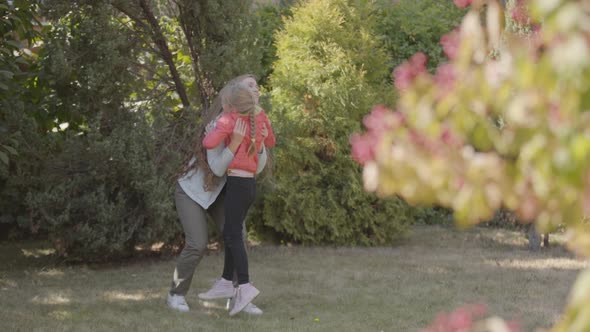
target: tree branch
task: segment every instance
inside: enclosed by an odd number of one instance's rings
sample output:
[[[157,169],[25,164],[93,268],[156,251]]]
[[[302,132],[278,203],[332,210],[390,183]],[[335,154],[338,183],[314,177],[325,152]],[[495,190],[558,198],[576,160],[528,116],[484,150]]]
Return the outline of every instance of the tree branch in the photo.
[[[140,17],[124,7],[120,3],[114,2],[113,5],[115,8],[129,17],[135,22],[151,34],[153,41],[159,50],[160,55],[168,67],[174,83],[176,92],[178,93],[184,108],[190,108],[190,103],[185,86],[181,79],[174,61],[173,55],[168,46],[166,39],[152,10],[146,0],[139,0],[139,5],[143,12],[145,20],[147,20],[147,25]]]
[[[208,109],[212,100],[214,94],[214,90],[212,86],[211,81],[206,73],[202,68],[201,61],[201,55],[194,43],[194,40],[200,40],[198,33],[199,32],[198,23],[198,17],[195,16],[192,9],[187,10],[186,6],[176,2],[179,10],[179,15],[178,15],[181,28],[186,38],[193,66],[195,78],[201,99],[202,110]],[[196,32],[198,36],[194,36]]]

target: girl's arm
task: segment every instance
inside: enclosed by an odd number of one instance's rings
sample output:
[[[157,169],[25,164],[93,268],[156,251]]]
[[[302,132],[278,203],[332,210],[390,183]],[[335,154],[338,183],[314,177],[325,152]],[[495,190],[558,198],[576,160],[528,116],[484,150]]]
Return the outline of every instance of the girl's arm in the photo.
[[[238,118],[234,125],[233,130],[231,136],[231,140],[228,146],[228,149],[235,155],[246,134],[246,125],[244,121],[240,118]]]
[[[233,129],[233,122],[229,115],[223,115],[217,122],[214,129],[205,136],[202,143],[203,147],[207,149],[211,149],[217,146],[227,138],[232,133]]]
[[[220,143],[219,145],[212,149],[207,150],[207,156],[209,165],[214,174],[220,177],[224,175],[233,159],[237,149],[245,137],[246,127],[244,122],[240,119],[238,119],[232,132],[229,145],[225,148],[225,142]],[[264,163],[266,163],[266,154],[264,157]]]

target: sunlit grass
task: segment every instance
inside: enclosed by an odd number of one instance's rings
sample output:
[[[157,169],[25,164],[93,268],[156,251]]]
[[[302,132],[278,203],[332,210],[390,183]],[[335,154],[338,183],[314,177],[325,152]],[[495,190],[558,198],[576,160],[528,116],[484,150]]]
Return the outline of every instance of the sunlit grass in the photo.
[[[566,302],[568,292],[579,270],[590,266],[588,262],[576,258],[561,246],[559,236],[552,236],[552,246],[537,252],[528,252],[525,238],[520,232],[481,228],[461,232],[445,227],[417,227],[409,237],[397,246],[376,248],[287,247],[257,246],[250,253],[251,279],[262,293],[254,302],[266,312],[260,318],[241,314],[231,319],[225,308],[225,301],[198,301],[195,294],[208,288],[221,271],[224,254],[216,251],[204,258],[195,275],[187,300],[192,310],[186,314],[170,311],[164,303],[174,268],[174,259],[151,260],[99,267],[55,265],[46,245],[32,243],[18,244],[0,243],[0,331],[65,330],[106,331],[335,331],[418,331],[429,324],[439,311],[447,311],[467,303],[486,303],[493,313],[508,319],[519,319],[527,332],[536,327],[549,327],[558,319]]]
[[[71,302],[70,296],[64,294],[56,293],[50,293],[52,294],[41,295],[37,295],[33,297],[30,301],[30,302],[34,304],[53,305],[67,304]]]
[[[59,269],[52,268],[50,269],[42,270],[38,272],[39,277],[40,276],[51,277],[60,277],[65,275],[64,271]]]
[[[105,300],[110,302],[115,301],[143,301],[151,299],[156,299],[161,298],[161,294],[151,294],[144,292],[135,292],[113,291],[109,291],[104,294]]]
[[[22,249],[22,254],[26,257],[31,257],[38,258],[51,255],[55,253],[55,249]]]
[[[534,269],[543,270],[573,270],[578,271],[587,267],[588,267],[588,263],[586,262],[569,258],[542,258],[538,259],[514,259],[492,260],[486,260],[485,263],[491,265],[496,265],[500,267],[528,270]]]

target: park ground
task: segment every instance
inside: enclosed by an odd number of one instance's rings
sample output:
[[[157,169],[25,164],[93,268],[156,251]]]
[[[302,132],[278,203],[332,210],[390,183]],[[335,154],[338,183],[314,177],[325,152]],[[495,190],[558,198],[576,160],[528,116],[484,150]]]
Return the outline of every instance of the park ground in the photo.
[[[230,318],[224,308],[225,301],[203,303],[197,300],[197,293],[208,288],[221,271],[224,253],[213,251],[203,259],[195,275],[187,300],[192,310],[188,313],[178,313],[166,308],[165,298],[174,266],[174,257],[151,259],[97,266],[59,264],[51,255],[52,250],[45,244],[38,242],[0,242],[0,331],[380,331],[419,331],[430,323],[439,312],[446,312],[466,304],[486,304],[489,312],[509,320],[518,320],[524,332],[549,327],[558,320],[567,300],[568,292],[580,270],[590,266],[589,262],[577,258],[563,247],[561,235],[552,236],[552,245],[537,252],[528,251],[524,235],[518,231],[480,227],[462,231],[447,226],[416,226],[406,239],[392,247],[370,248],[344,248],[258,245],[250,249],[251,280],[262,292],[254,302],[265,311],[264,316],[254,317],[243,314]]]

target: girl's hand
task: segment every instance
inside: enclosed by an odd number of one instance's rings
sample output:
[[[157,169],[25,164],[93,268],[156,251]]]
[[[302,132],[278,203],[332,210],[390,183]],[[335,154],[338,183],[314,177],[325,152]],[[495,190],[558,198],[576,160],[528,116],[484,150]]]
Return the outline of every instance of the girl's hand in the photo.
[[[231,152],[235,154],[239,146],[242,142],[246,134],[246,125],[244,121],[240,118],[237,119],[239,120],[237,120],[230,138],[232,140],[231,141],[228,147],[229,148]]]

